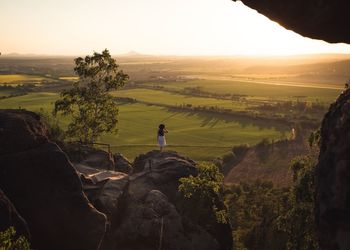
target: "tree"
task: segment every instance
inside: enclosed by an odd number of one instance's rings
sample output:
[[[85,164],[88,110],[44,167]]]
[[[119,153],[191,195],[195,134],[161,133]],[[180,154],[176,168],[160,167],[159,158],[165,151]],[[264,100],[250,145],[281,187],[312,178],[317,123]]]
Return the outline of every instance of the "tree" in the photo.
[[[274,187],[272,182],[257,179],[254,183],[246,183],[242,182],[238,184],[234,184],[226,187],[225,194],[225,202],[229,209],[229,217],[232,227],[232,234],[235,242],[236,250],[249,250],[286,249],[287,234],[276,227],[276,223],[277,219],[286,206],[289,190],[286,188],[278,188]]]
[[[314,215],[315,205],[315,178],[316,158],[312,155],[299,157],[292,162],[293,180],[293,185],[290,190],[289,198],[288,202],[290,207],[285,212],[278,220],[279,228],[288,234],[288,238],[286,246],[288,250],[312,250],[319,249],[316,234],[316,227]]]
[[[350,85],[350,78],[346,81],[345,85],[345,89],[348,89]]]
[[[180,180],[179,190],[185,199],[184,202],[184,206],[188,216],[199,224],[206,224],[211,221],[215,221],[219,223],[227,223],[227,215],[226,208],[222,206],[221,201],[220,203],[222,188],[223,176],[214,164],[204,163],[198,165],[198,177],[191,176],[178,179]]]
[[[104,133],[116,132],[118,109],[117,105],[113,98],[108,92],[112,90],[116,90],[125,85],[126,82],[129,77],[120,70],[118,70],[119,66],[106,48],[101,54],[94,52],[92,56],[86,56],[85,58],[79,57],[75,59],[75,66],[74,71],[79,77],[79,81],[75,82],[72,88],[61,92],[61,98],[55,102],[53,114],[61,113],[62,115],[71,117],[71,122],[68,126],[67,135],[80,140],[84,143],[94,142],[98,137]]]

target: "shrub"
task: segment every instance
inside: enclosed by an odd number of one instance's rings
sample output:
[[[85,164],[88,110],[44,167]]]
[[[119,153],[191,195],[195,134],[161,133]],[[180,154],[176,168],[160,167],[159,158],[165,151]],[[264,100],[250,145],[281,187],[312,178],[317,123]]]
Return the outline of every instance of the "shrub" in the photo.
[[[0,232],[0,250],[31,250],[30,245],[27,239],[23,236],[16,236],[16,232],[14,228],[15,227],[11,227],[6,230],[2,232]]]

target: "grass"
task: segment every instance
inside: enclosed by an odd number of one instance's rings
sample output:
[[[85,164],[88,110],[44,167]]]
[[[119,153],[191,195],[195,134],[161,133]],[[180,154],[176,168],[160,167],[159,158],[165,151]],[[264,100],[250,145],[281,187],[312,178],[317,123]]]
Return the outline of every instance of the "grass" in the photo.
[[[169,132],[166,136],[169,145],[169,149],[181,152],[197,160],[209,160],[221,155],[229,150],[234,145],[244,143],[255,144],[265,137],[277,139],[283,137],[287,128],[283,127],[276,128],[270,125],[247,120],[236,120],[232,119],[228,116],[213,116],[212,114],[188,112],[176,112],[157,106],[148,106],[143,104],[135,103],[120,106],[119,127],[119,133],[116,135],[110,135],[102,137],[102,141],[118,146],[118,144],[121,152],[132,158],[136,155],[146,151],[151,148],[156,148],[156,136],[157,128],[160,123],[165,123]]]
[[[165,123],[170,133],[166,136],[169,145],[168,150],[175,150],[196,160],[210,160],[223,154],[229,150],[233,145],[244,143],[254,144],[258,142],[263,138],[277,139],[284,137],[288,128],[281,126],[277,127],[272,124],[256,121],[249,119],[234,119],[229,116],[190,112],[176,112],[163,107],[138,103],[132,104],[120,104],[119,113],[119,130],[117,135],[106,135],[101,138],[101,142],[110,143],[114,151],[119,151],[129,158],[132,159],[139,154],[144,153],[152,149],[157,149],[156,140],[156,136],[157,128],[160,123]],[[25,108],[29,110],[38,111],[42,108],[47,111],[52,111],[54,101],[58,98],[58,94],[44,92],[46,93],[32,93],[22,96],[0,100],[0,108]],[[61,120],[63,125],[67,124],[67,117]]]
[[[39,83],[44,80],[45,80],[49,79],[41,76],[28,75],[22,74],[6,74],[4,75],[0,75],[0,84],[14,84],[14,85],[30,83]]]

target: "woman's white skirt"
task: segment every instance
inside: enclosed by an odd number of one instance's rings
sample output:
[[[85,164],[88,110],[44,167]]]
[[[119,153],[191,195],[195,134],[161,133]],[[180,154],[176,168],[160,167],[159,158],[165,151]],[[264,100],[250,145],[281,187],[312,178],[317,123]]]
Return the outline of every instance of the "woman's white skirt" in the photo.
[[[164,147],[162,146],[166,146],[166,143],[165,136],[158,136],[158,145]]]

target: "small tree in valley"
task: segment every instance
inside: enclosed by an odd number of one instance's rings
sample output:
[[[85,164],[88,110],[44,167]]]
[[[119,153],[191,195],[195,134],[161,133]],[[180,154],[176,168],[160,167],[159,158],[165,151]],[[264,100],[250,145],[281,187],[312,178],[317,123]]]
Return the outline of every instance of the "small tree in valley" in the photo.
[[[118,70],[119,66],[111,56],[107,49],[100,54],[95,52],[92,56],[89,55],[84,58],[80,57],[76,58],[74,71],[79,77],[79,81],[75,82],[72,88],[61,92],[61,99],[55,101],[54,114],[60,113],[65,116],[70,116],[72,119],[68,126],[67,135],[80,140],[85,143],[94,142],[101,134],[105,133],[116,132],[118,109],[117,105],[113,98],[108,92],[112,90],[116,90],[125,85],[126,82],[129,77],[120,70]]]

